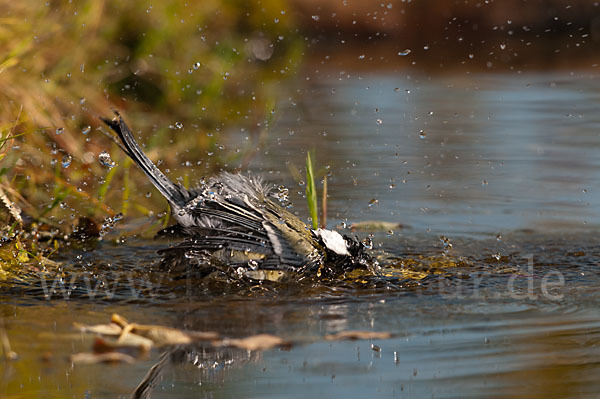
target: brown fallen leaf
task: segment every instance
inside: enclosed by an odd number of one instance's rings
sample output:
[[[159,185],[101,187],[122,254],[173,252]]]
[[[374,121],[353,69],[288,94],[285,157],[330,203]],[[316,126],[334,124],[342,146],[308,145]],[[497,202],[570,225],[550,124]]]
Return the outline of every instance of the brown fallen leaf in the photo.
[[[135,362],[135,358],[129,355],[122,353],[118,352],[98,353],[85,353],[81,353],[75,354],[70,357],[70,361],[75,364],[87,364],[110,363],[126,363],[131,364]]]
[[[213,341],[217,340],[221,337],[218,333],[210,331],[205,332],[197,331],[188,331],[187,334],[192,338],[194,342],[209,341]]]
[[[399,223],[372,220],[370,221],[365,221],[352,223],[350,227],[351,231],[367,231],[371,232],[380,231],[387,231],[397,229],[399,230],[405,228],[405,226]]]
[[[331,341],[342,340],[355,340],[378,339],[388,339],[392,337],[392,334],[388,332],[361,331],[358,330],[352,330],[348,331],[344,331],[334,334],[330,334],[325,336],[325,340]]]
[[[140,357],[147,354],[153,348],[153,341],[147,338],[139,336],[135,334],[128,334],[123,340],[107,339],[106,337],[102,338],[98,337],[94,342],[93,349],[95,353],[103,353],[115,351],[118,351],[129,354],[135,357]]]
[[[86,325],[75,322],[73,323],[74,327],[82,332],[87,333],[91,333],[109,336],[117,336],[121,335],[123,329],[119,325],[114,323],[97,325]]]
[[[178,329],[156,325],[146,325],[133,323],[129,323],[125,318],[117,314],[113,314],[111,318],[111,322],[123,328],[120,334],[119,341],[124,340],[127,335],[132,333],[149,339],[157,346],[188,344],[201,341],[210,341],[218,339],[219,335],[214,332],[186,332]]]
[[[133,324],[131,331],[135,334],[145,337],[153,341],[158,346],[168,345],[189,344],[193,342],[193,340],[189,334],[177,329],[159,326],[139,325]]]
[[[111,315],[111,323],[117,324],[118,325],[123,328],[124,328],[129,324],[128,320],[118,314],[115,313]]]
[[[213,346],[230,346],[253,351],[265,350],[277,347],[290,347],[292,343],[277,336],[266,334],[260,334],[258,335],[250,336],[245,338],[235,339],[225,339],[213,342]]]

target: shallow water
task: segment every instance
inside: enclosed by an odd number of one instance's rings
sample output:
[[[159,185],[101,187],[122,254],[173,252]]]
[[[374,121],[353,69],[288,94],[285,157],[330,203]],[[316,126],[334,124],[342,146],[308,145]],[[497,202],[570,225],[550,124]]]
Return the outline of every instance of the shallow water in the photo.
[[[288,168],[304,164],[304,150],[315,148],[319,166],[329,165],[329,225],[373,219],[399,223],[405,227],[375,234],[376,250],[387,253],[376,276],[318,283],[289,284],[242,282],[228,286],[194,281],[187,285],[168,281],[158,269],[156,252],[165,242],[129,239],[125,244],[101,243],[95,251],[63,253],[66,288],[52,275],[43,282],[34,274],[25,283],[0,290],[0,311],[19,361],[0,363],[0,397],[128,397],[159,357],[159,351],[135,365],[71,365],[67,356],[91,348],[92,338],[73,331],[72,322],[105,323],[113,312],[136,322],[197,330],[213,330],[232,338],[258,333],[273,333],[297,343],[288,351],[274,350],[257,353],[230,350],[211,353],[200,347],[174,357],[151,397],[372,397],[593,397],[600,388],[599,340],[600,328],[598,259],[600,251],[596,238],[600,223],[599,157],[600,137],[600,88],[598,68],[546,72],[474,73],[458,72],[430,75],[408,70],[361,71],[311,60],[287,88],[290,98],[280,103],[265,149],[249,165],[272,179],[303,191],[303,185],[293,185]],[[326,342],[324,335],[347,330],[389,331],[395,336],[389,340]],[[91,296],[85,281],[96,283],[101,275],[108,282]],[[296,194],[294,211],[307,215],[302,200]],[[240,137],[232,137],[229,146],[234,148]]]

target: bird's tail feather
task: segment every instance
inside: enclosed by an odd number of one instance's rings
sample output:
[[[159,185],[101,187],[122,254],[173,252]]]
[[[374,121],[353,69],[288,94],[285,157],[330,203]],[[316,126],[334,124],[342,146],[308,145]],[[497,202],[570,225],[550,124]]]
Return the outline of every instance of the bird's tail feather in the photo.
[[[166,177],[145,154],[136,141],[133,134],[119,113],[115,111],[116,118],[112,120],[105,118],[99,118],[114,131],[116,132],[124,147],[128,156],[136,163],[149,178],[152,183],[167,200],[176,208],[181,208],[186,204],[190,196],[189,192],[181,186],[175,184]]]

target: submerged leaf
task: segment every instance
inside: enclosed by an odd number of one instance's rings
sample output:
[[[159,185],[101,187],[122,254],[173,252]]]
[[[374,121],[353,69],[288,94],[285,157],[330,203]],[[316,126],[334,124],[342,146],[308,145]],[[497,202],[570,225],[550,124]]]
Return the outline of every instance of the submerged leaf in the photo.
[[[108,339],[104,338],[99,338],[95,340],[93,347],[95,353],[106,353],[115,351],[128,354],[136,358],[139,358],[148,354],[154,345],[152,340],[135,334],[126,334],[123,339],[120,338],[116,340],[113,338]]]
[[[159,346],[185,344],[190,344],[194,342],[215,340],[219,338],[218,334],[214,332],[188,332],[173,328],[156,325],[146,325],[133,323],[129,323],[125,318],[117,314],[112,314],[111,321],[115,324],[123,328],[119,340],[123,340],[127,334],[135,334],[151,340],[155,345]]]
[[[326,335],[325,339],[329,341],[344,340],[355,340],[378,339],[390,339],[392,336],[392,334],[388,332],[384,332],[364,331],[357,330],[353,331],[351,330],[349,331],[344,331],[334,334]]]
[[[277,336],[266,334],[260,334],[239,339],[225,339],[219,342],[213,343],[217,346],[231,346],[252,351],[267,350],[276,347],[287,347],[291,346],[291,343]]]
[[[397,229],[401,229],[406,227],[399,223],[383,221],[372,220],[370,221],[365,221],[353,223],[349,228],[353,231],[367,231],[371,232],[380,231],[387,231]]]
[[[74,327],[84,333],[91,333],[109,336],[119,336],[123,331],[122,327],[114,323],[89,326],[75,322]]]
[[[75,354],[70,357],[70,361],[75,364],[87,364],[110,363],[126,363],[131,364],[135,362],[135,358],[129,355],[123,353],[117,352],[108,352],[106,353],[81,353]]]

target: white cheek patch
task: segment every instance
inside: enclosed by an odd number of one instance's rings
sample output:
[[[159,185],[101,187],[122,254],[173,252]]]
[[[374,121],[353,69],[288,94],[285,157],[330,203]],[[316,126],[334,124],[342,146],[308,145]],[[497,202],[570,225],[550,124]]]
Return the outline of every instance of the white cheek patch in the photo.
[[[337,232],[332,230],[323,229],[317,229],[316,233],[322,240],[326,247],[330,250],[339,255],[350,255],[347,248],[346,242],[342,235]]]

